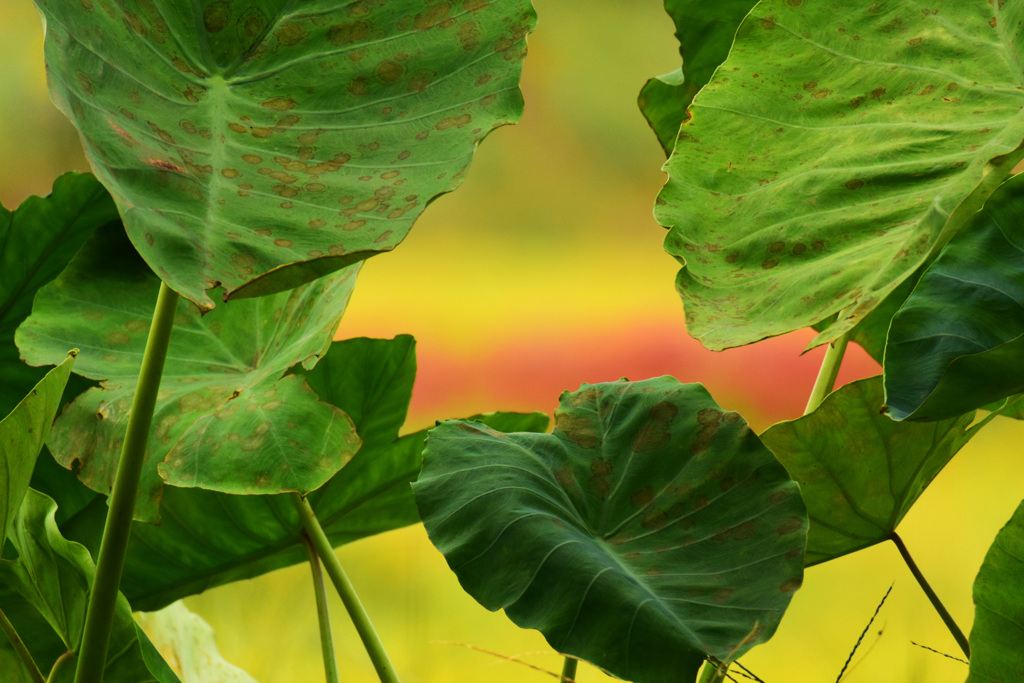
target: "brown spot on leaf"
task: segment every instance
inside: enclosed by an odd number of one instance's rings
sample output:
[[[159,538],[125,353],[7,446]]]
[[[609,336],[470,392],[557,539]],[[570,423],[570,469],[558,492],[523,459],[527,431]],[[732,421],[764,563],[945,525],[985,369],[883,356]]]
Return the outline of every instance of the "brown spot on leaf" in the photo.
[[[762,269],[771,269],[779,265],[779,260],[771,258],[763,261],[761,265]]]
[[[662,402],[657,404],[650,409],[648,418],[640,432],[633,441],[632,448],[634,452],[642,452],[663,446],[671,440],[671,427],[678,414],[678,407],[670,402]]]
[[[392,60],[386,60],[377,64],[374,70],[375,75],[382,81],[388,83],[392,83],[400,79],[406,69],[399,63]]]
[[[802,581],[798,578],[793,578],[785,581],[779,587],[780,591],[785,594],[790,594],[796,591],[801,585]]]
[[[790,518],[779,525],[776,530],[778,535],[783,536],[795,532],[803,527],[803,521],[798,518]]]
[[[277,239],[273,242],[277,246],[285,248],[291,247],[294,243],[290,240],[286,239]]]

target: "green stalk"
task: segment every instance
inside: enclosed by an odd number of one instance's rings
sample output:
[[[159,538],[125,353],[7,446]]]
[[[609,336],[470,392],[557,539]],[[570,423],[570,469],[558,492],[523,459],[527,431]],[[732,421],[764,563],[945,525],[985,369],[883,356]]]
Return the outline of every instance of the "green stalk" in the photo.
[[[64,652],[55,662],[45,683],[55,683],[62,680],[68,680],[63,671],[68,670],[68,675],[70,675],[70,668],[74,667],[76,660],[74,652]]]
[[[697,683],[715,683],[720,680],[719,676],[720,672],[719,664],[715,661],[707,659],[702,669]]]
[[[940,600],[912,558],[907,548],[900,537],[893,531],[889,538],[894,542],[902,557],[935,609],[960,647],[966,658],[970,659],[970,650],[969,641]]]
[[[829,393],[833,390],[848,342],[848,333],[844,333],[830,344],[828,346],[818,375],[814,385],[805,411],[805,415],[814,411]]]
[[[381,683],[400,683],[394,668],[378,635],[354,588],[346,575],[336,554],[307,500],[296,492],[291,496],[301,519],[304,529],[348,612],[378,675]]]
[[[178,295],[162,282],[154,312],[114,484],[109,500],[109,507],[92,587],[74,683],[101,683],[103,675],[116,603],[140,477],[157,396],[174,320]]]
[[[16,653],[23,663],[25,669],[29,674],[34,683],[45,683],[45,680],[20,636],[16,631],[13,625],[8,619],[1,609],[0,611],[0,629],[6,636],[12,645]]]
[[[323,659],[325,670],[325,678],[327,683],[340,683],[339,674],[333,643],[333,636],[328,607],[326,589],[321,564],[308,535],[303,534],[303,540],[309,555],[309,561],[312,572],[317,609]]]
[[[560,683],[574,683],[576,675],[578,660],[566,655],[561,674],[559,679]]]

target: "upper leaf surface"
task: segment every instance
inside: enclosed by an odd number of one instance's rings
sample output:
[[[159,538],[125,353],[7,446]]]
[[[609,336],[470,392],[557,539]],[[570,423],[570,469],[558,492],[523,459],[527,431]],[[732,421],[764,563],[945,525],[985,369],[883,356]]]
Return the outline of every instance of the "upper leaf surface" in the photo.
[[[974,413],[932,423],[895,422],[880,413],[883,399],[881,378],[874,377],[845,385],[828,396],[814,412],[796,420],[778,423],[762,434],[761,438],[799,484],[810,518],[806,560],[808,566],[829,560],[886,540],[932,480],[981,426],[969,427]]]
[[[1020,155],[1024,135],[1023,4],[937,0],[925,8],[910,0],[875,3],[816,2],[764,0],[743,21],[727,60],[695,100],[666,169],[671,178],[658,199],[657,218],[670,229],[665,246],[684,265],[677,279],[691,334],[712,350],[738,346],[810,325],[842,310],[847,313],[814,341],[819,344],[853,327],[932,254],[1000,184]]]
[[[341,410],[321,401],[300,376],[282,374],[298,362],[310,365],[326,350],[349,299],[358,265],[290,291],[258,299],[234,301],[205,316],[190,302],[180,301],[161,383],[136,510],[137,519],[156,521],[164,479],[174,486],[195,486],[234,493],[308,492],[321,486],[356,452],[359,442],[351,422]],[[34,364],[51,363],[58,350],[77,345],[82,350],[76,370],[87,377],[106,381],[79,397],[62,414],[48,443],[55,457],[67,467],[77,466],[82,481],[99,492],[108,492],[112,484],[148,334],[149,324],[160,283],[118,229],[98,232],[56,281],[40,290],[32,313],[16,334],[25,359]]]
[[[945,247],[892,320],[884,356],[886,399],[889,414],[896,419],[940,419],[968,412],[1001,398],[1024,391],[1024,364],[1020,363],[1024,347],[1024,238],[1020,232],[1024,221],[1024,177],[1018,176],[1005,183],[973,218],[970,224]]]
[[[0,376],[4,377],[0,389],[0,415],[6,415],[45,374],[44,370],[30,367],[21,362],[14,340],[15,329],[29,314],[36,291],[59,274],[97,227],[120,219],[113,203],[103,186],[90,174],[67,173],[54,180],[52,193],[46,197],[29,197],[13,213],[0,205]]]
[[[502,608],[521,627],[539,629],[556,650],[585,658],[621,677],[646,682],[693,680],[706,652],[728,661],[771,636],[801,579],[807,517],[795,483],[736,413],[722,411],[700,385],[684,385],[666,377],[643,381],[586,385],[562,397],[553,434],[504,434],[473,422],[445,422],[431,430],[424,456],[424,469],[413,490],[428,534],[458,576],[464,588],[488,609]]]
[[[710,79],[715,69],[726,59],[737,28],[743,18],[755,4],[757,0],[719,0],[712,2],[697,0],[665,0],[665,9],[674,22],[684,66],[677,71],[652,79],[645,84],[639,96],[639,106],[666,153],[671,153],[688,107],[696,94]]]
[[[1024,669],[1024,608],[1024,501],[997,535],[986,555],[974,585],[975,619],[970,635],[970,673],[966,683],[999,683],[1018,680]]]
[[[430,200],[459,186],[477,143],[495,127],[513,122],[522,112],[522,99],[517,87],[526,38],[536,18],[528,0],[443,0],[425,5],[421,0],[195,1],[161,0],[125,5],[108,0],[37,0],[47,25],[46,55],[53,98],[80,131],[95,172],[113,194],[134,244],[163,281],[203,309],[215,307],[206,290],[222,285],[227,297],[264,295],[294,287],[379,252],[395,248]]]

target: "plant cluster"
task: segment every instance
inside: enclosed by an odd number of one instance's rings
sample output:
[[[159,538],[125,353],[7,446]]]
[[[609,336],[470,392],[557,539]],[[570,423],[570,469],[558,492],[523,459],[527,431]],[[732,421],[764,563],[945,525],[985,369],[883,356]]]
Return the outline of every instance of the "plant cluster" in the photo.
[[[4,551],[0,566],[0,661],[7,681],[212,681],[216,673],[173,671],[132,617],[210,588],[306,560],[313,570],[327,681],[339,680],[326,613],[326,573],[345,605],[382,682],[399,679],[333,549],[340,544],[420,521],[472,597],[525,628],[537,628],[566,660],[561,680],[571,680],[582,658],[619,677],[645,683],[731,678],[743,653],[772,637],[807,567],[892,540],[971,664],[968,682],[1020,680],[1024,661],[1024,503],[995,539],[975,582],[976,617],[969,639],[954,623],[895,530],[917,498],[963,445],[995,418],[1024,418],[1015,396],[1024,391],[1024,210],[1014,169],[1024,158],[1024,1],[788,0],[665,0],[682,48],[683,67],[644,86],[639,105],[669,157],[655,216],[668,230],[664,248],[682,265],[677,280],[690,334],[715,351],[814,326],[827,353],[804,416],[755,434],[739,414],[721,408],[703,387],[666,377],[585,385],[563,395],[549,434],[545,415],[500,413],[438,423],[434,429],[400,436],[416,371],[413,338],[332,340],[364,259],[394,249],[432,199],[459,186],[479,141],[522,113],[517,81],[535,16],[528,0],[217,0],[192,3],[36,0],[46,23],[46,55],[53,99],[78,129],[95,174],[60,176],[49,195],[0,212],[0,373],[0,502]],[[860,344],[884,366],[882,376],[833,387],[849,342]]]

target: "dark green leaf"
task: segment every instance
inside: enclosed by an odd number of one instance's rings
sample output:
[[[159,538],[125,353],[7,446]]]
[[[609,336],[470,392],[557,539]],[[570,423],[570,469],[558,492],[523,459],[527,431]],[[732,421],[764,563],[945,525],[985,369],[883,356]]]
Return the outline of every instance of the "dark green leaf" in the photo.
[[[90,162],[117,202],[134,245],[162,279],[205,311],[216,305],[205,291],[222,285],[228,298],[264,295],[290,289],[395,246],[404,238],[416,218],[435,197],[455,189],[464,177],[476,146],[492,129],[516,121],[523,108],[517,85],[527,35],[536,19],[528,0],[355,1],[315,0],[254,0],[250,2],[157,0],[134,4],[37,0],[47,25],[46,54],[51,92],[58,106],[80,130]]]
[[[11,587],[44,617],[63,642],[67,651],[77,651],[81,640],[91,584],[96,569],[88,551],[83,546],[66,540],[60,533],[54,519],[56,504],[48,497],[29,488],[17,517],[11,539],[18,552],[17,560],[0,560],[0,583]],[[177,683],[178,679],[161,659],[144,658],[145,637],[137,630],[128,602],[119,594],[113,623],[104,680],[110,683]],[[56,681],[73,680],[74,666],[62,670]]]
[[[883,394],[881,378],[875,377],[848,384],[830,394],[814,412],[795,420],[778,423],[762,434],[761,438],[800,485],[810,519],[806,559],[808,566],[829,560],[886,540],[932,480],[984,423],[971,427],[973,413],[935,423],[897,423],[882,414]]]
[[[674,22],[684,67],[671,73],[649,80],[640,93],[639,106],[666,153],[671,153],[688,107],[696,94],[710,79],[715,69],[726,59],[738,25],[755,4],[757,0],[718,0],[711,2],[700,0],[665,0],[665,8]]]
[[[1019,680],[1024,672],[1024,570],[1024,501],[997,535],[985,558],[974,585],[975,619],[970,636],[971,662],[967,683],[1006,683]]]
[[[13,213],[0,205],[0,378],[0,415],[6,415],[45,374],[45,370],[30,367],[21,362],[14,340],[15,329],[30,313],[33,298],[37,290],[59,274],[98,225],[120,220],[110,196],[94,177],[86,174],[68,173],[55,179],[52,193],[46,198],[34,197],[27,198]]]
[[[797,486],[736,413],[722,411],[702,387],[667,378],[582,386],[576,393],[563,393],[553,434],[504,434],[472,421],[444,422],[429,432],[422,473],[413,490],[428,533],[470,594],[489,610],[503,609],[518,626],[540,630],[556,650],[589,660],[623,678],[647,683],[693,681],[706,653],[730,661],[772,635],[801,579],[807,519]]]
[[[234,302],[204,316],[188,301],[180,301],[158,400],[135,514],[140,520],[156,521],[163,483],[240,493],[308,492],[322,485],[357,451],[359,441],[349,418],[337,408],[319,400],[300,376],[281,374],[297,363],[312,365],[330,343],[353,287],[358,265],[292,291],[258,299]],[[76,372],[104,383],[82,395],[62,413],[48,444],[58,461],[77,470],[84,483],[105,494],[112,485],[159,283],[119,230],[103,230],[92,238],[59,278],[40,290],[31,315],[17,332],[17,341],[27,361],[46,365],[73,339],[80,349]]]
[[[60,401],[74,362],[73,352],[60,365],[49,371],[9,415],[0,420],[0,551],[11,530],[11,524],[20,507],[32,476],[37,457],[42,449],[60,405]]]
[[[1024,177],[1019,176],[1004,184],[967,226],[946,247],[923,276],[907,301],[894,317],[885,352],[886,406],[894,419],[940,419],[964,413],[1024,390],[1024,260],[1024,240],[1020,229],[1024,221]]]
[[[1019,34],[1024,5],[936,0],[926,8],[910,0],[876,3],[763,1],[743,20],[727,60],[694,101],[666,169],[670,177],[655,209],[659,221],[670,229],[665,248],[683,264],[677,279],[690,333],[711,349],[735,347],[808,326],[842,311],[840,319],[813,341],[820,344],[854,327],[943,246],[1006,177],[1024,153],[1024,111],[1019,107],[1024,41]]]

